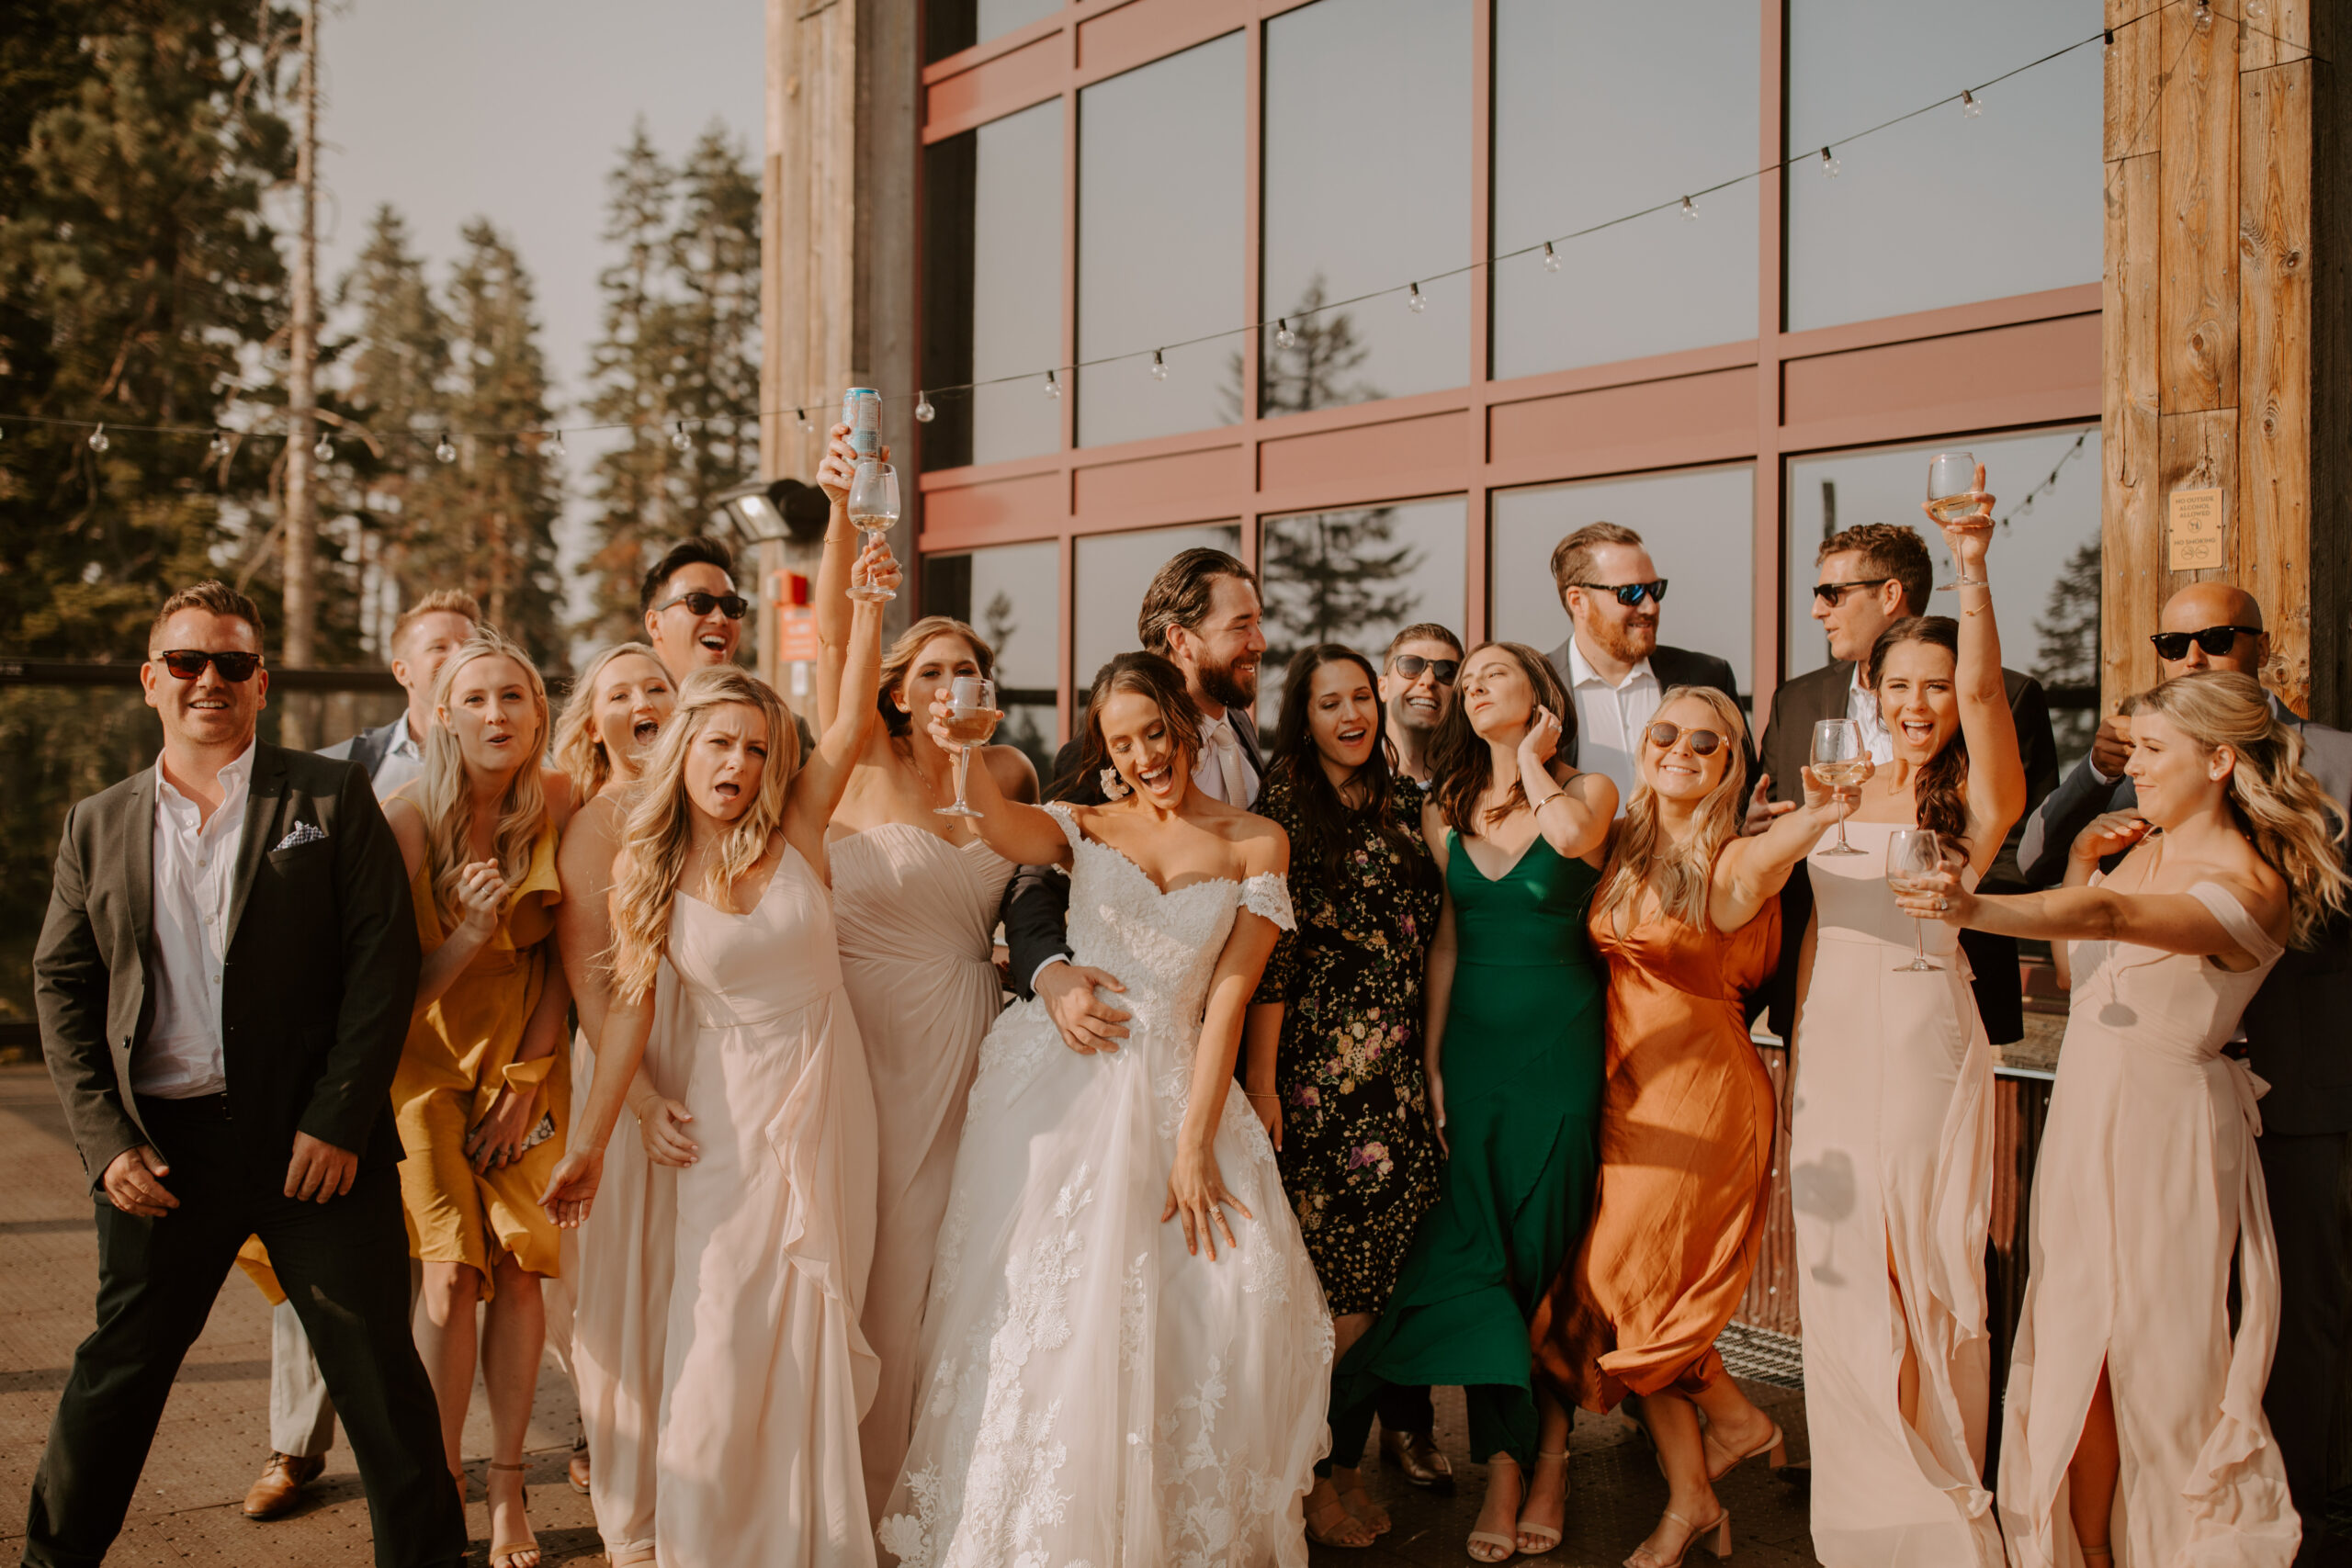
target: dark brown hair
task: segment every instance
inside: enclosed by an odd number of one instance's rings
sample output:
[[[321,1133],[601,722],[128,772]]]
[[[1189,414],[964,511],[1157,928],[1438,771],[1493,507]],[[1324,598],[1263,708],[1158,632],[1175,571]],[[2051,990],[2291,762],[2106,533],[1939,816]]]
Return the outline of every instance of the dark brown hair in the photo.
[[[1196,629],[1208,615],[1216,579],[1234,577],[1255,589],[1256,577],[1240,560],[1225,551],[1199,546],[1179,553],[1163,565],[1148,588],[1138,612],[1137,640],[1148,652],[1165,655],[1169,649],[1169,633],[1175,626]]]
[[[1640,535],[1628,527],[1605,521],[1592,523],[1568,535],[1555,547],[1549,562],[1555,586],[1565,604],[1565,592],[1568,587],[1583,580],[1590,570],[1592,551],[1596,547],[1613,544],[1641,547],[1645,542]]]
[[[1458,694],[1430,743],[1428,761],[1433,781],[1430,792],[1443,821],[1459,832],[1480,833],[1481,828],[1469,825],[1479,800],[1492,780],[1492,760],[1489,746],[1472,728],[1464,700]],[[1559,719],[1562,732],[1555,755],[1566,756],[1576,744],[1577,718],[1574,704],[1549,660],[1533,648],[1515,642],[1489,641],[1471,649],[1464,663],[1489,648],[1504,649],[1520,666],[1533,689],[1532,705],[1549,708]],[[1523,782],[1515,784],[1505,802],[1488,812],[1484,826],[1491,827],[1527,804]]]
[[[1406,626],[1391,638],[1384,654],[1384,662],[1393,663],[1397,649],[1407,642],[1419,640],[1434,641],[1452,648],[1458,657],[1464,652],[1462,641],[1452,631],[1439,623],[1423,622]]]
[[[1921,767],[1913,784],[1917,826],[1932,829],[1950,846],[1965,850],[1967,816],[1964,794],[1970,768],[1964,731],[1956,728],[1947,745]],[[1876,701],[1884,662],[1894,649],[1906,643],[1926,643],[1948,651],[1957,666],[1959,628],[1957,621],[1948,617],[1913,616],[1893,622],[1873,643],[1867,663],[1868,682]]]
[[[733,551],[723,542],[703,536],[695,536],[673,545],[647,571],[640,585],[639,620],[653,608],[657,599],[673,576],[689,564],[713,564],[733,581],[735,564]]]
[[[1833,554],[1852,552],[1860,557],[1860,570],[1871,575],[1891,578],[1902,587],[1906,610],[1915,616],[1929,600],[1935,569],[1927,546],[1916,529],[1906,525],[1872,523],[1844,529],[1824,541],[1816,554],[1816,567]]]
[[[1113,693],[1126,692],[1146,695],[1159,705],[1180,752],[1176,764],[1189,770],[1199,755],[1201,744],[1198,714],[1181,671],[1166,658],[1157,653],[1132,651],[1114,656],[1096,673],[1081,724],[1081,745],[1073,769],[1055,781],[1049,798],[1069,799],[1079,787],[1111,764],[1102,728],[1102,711]]]
[[[149,652],[164,651],[156,646],[167,622],[181,610],[194,609],[243,620],[252,626],[257,645],[266,640],[262,613],[252,598],[219,580],[207,580],[177,590],[165,600],[151,624],[148,640]]]
[[[1400,859],[1416,852],[1392,806],[1393,761],[1385,729],[1385,710],[1377,698],[1378,678],[1367,658],[1345,645],[1325,641],[1304,649],[1291,659],[1284,682],[1270,773],[1287,781],[1297,808],[1293,863],[1294,879],[1305,873],[1327,891],[1335,890],[1341,863],[1358,840],[1357,828],[1367,827]],[[1375,739],[1371,754],[1351,780],[1368,786],[1363,806],[1349,807],[1322,765],[1308,723],[1314,675],[1333,662],[1349,664],[1361,671],[1374,696]]]

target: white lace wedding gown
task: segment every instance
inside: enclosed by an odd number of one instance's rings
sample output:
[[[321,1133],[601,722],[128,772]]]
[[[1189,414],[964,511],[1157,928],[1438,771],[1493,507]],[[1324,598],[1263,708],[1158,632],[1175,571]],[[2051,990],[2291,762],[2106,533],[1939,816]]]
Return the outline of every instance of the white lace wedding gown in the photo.
[[[1074,847],[1069,931],[1078,963],[1105,969],[1125,983],[1129,1035],[1117,1052],[1082,1056],[1067,1049],[1039,1001],[1002,1014],[981,1046],[917,1355],[922,1371],[912,1443],[876,1534],[883,1551],[907,1568],[1305,1567],[1300,1503],[1328,1442],[1326,1410],[1333,1337],[1323,1297],[1282,1186],[1269,1141],[1237,1089],[1227,1097],[1215,1146],[1225,1187],[1255,1218],[1231,1217],[1239,1249],[1188,1255],[1179,1222],[1160,1222],[1208,985],[1238,908],[1292,927],[1287,887],[1277,875],[1197,883],[1166,894],[1118,852],[1082,837],[1068,807],[1049,805]]]

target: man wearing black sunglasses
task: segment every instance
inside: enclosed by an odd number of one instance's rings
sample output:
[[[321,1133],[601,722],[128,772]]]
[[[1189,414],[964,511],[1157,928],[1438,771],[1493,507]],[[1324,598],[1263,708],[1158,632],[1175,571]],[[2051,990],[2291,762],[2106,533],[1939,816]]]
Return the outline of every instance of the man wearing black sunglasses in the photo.
[[[1437,623],[1418,623],[1396,633],[1386,651],[1378,685],[1379,696],[1386,709],[1389,737],[1396,748],[1399,771],[1420,785],[1431,783],[1426,755],[1436,728],[1453,707],[1464,649],[1453,632]]]
[[[697,536],[673,544],[645,575],[640,591],[640,613],[648,640],[674,681],[683,682],[696,670],[733,660],[749,604],[735,591],[733,553],[720,541]]]
[[[153,625],[141,682],[164,733],[157,764],[73,807],[65,824],[33,972],[43,1051],[94,1192],[99,1276],[96,1328],[76,1350],[34,1481],[23,1558],[44,1568],[100,1562],[119,1530],[176,1374],[245,1239],[258,1234],[298,1312],[349,1436],[369,1501],[377,1562],[387,1568],[458,1563],[467,1549],[463,1512],[446,1469],[436,1404],[410,1331],[407,1242],[390,1091],[406,1036],[421,957],[401,855],[360,767],[260,742],[254,733],[267,688],[258,609],[227,584],[208,581],[171,596]]]
[[[2281,1319],[2264,1404],[2303,1525],[2307,1549],[2325,1540],[2332,1414],[2352,1320],[2352,1237],[2340,1200],[2352,1160],[2352,1053],[2346,1050],[2346,1021],[2352,1018],[2352,920],[2331,920],[2312,950],[2289,950],[2267,978],[2241,1019],[2246,1060],[2270,1089],[2261,1100],[2260,1153],[2278,1258]],[[2164,604],[2153,642],[2161,680],[2209,669],[2261,677],[2271,652],[2263,609],[2252,594],[2231,583],[2205,580],[2181,588]],[[2084,828],[2104,813],[2137,811],[2136,788],[2124,772],[2132,752],[2128,721],[2112,717],[2103,724],[2090,753],[2028,820],[2022,852],[2028,879],[2039,888],[2062,882],[2072,844]],[[2303,719],[2271,695],[2272,715],[2303,737],[2302,764],[2352,818],[2352,734]]]
[[[1618,784],[1621,801],[1631,799],[1641,736],[1667,690],[1683,685],[1714,688],[1738,702],[1736,677],[1728,660],[1658,642],[1659,612],[1669,583],[1659,576],[1638,532],[1601,521],[1586,525],[1561,540],[1550,563],[1561,601],[1572,622],[1571,637],[1547,656],[1577,706],[1577,723],[1566,745],[1566,759],[1573,766],[1607,774]],[[1754,752],[1743,749],[1743,777],[1754,775]]]

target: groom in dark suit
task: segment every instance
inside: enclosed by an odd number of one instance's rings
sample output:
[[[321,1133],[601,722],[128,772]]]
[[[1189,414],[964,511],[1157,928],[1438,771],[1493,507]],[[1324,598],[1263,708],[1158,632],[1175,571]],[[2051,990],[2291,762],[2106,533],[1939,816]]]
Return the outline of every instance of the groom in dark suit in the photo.
[[[2352,1232],[2342,1200],[2352,1142],[2352,1053],[2345,1048],[2345,1021],[2352,1018],[2352,919],[2330,920],[2312,950],[2288,950],[2248,1005],[2241,1022],[2248,1062],[2270,1088],[2259,1103],[2263,1129],[2257,1143],[2278,1252],[2281,1309],[2278,1335],[2264,1403],[2304,1529],[2302,1560],[2312,1560],[2326,1540],[2330,1423],[2352,1315]],[[2208,580],[2182,588],[2163,606],[2154,640],[2162,679],[2209,668],[2259,677],[2270,656],[2262,607],[2252,595],[2227,582]],[[2063,881],[2073,842],[2090,820],[2106,812],[2136,810],[2136,788],[2123,772],[2130,756],[2129,722],[2111,718],[2102,725],[2091,752],[2028,819],[2019,854],[2029,884],[2042,888]],[[2303,764],[2342,809],[2352,817],[2352,734],[2301,719],[2272,696],[2272,714],[2303,736]]]
[[[1198,547],[1180,553],[1162,566],[1147,591],[1138,615],[1138,639],[1144,649],[1169,658],[1182,671],[1201,718],[1202,748],[1193,780],[1195,788],[1246,809],[1254,805],[1264,773],[1252,712],[1265,643],[1255,574],[1227,552]],[[1083,1054],[1116,1046],[1128,1014],[1098,996],[1096,987],[1121,988],[1108,973],[1075,964],[1067,938],[1068,875],[1055,867],[1023,868],[1007,891],[1003,911],[1012,988],[1021,998],[1041,998],[1068,1046]],[[1058,751],[1047,797],[1099,805],[1105,800],[1099,778],[1072,776],[1085,748],[1075,738]]]
[[[1925,613],[1933,581],[1933,560],[1918,532],[1907,526],[1874,523],[1841,531],[1818,548],[1812,617],[1822,625],[1832,658],[1826,667],[1783,682],[1776,691],[1761,747],[1763,773],[1749,805],[1748,831],[1756,831],[1802,800],[1802,770],[1808,761],[1815,723],[1831,718],[1856,718],[1877,762],[1892,758],[1892,741],[1859,671],[1882,632],[1895,621]],[[1990,1042],[2005,1045],[2023,1037],[2022,987],[2015,939],[1966,931],[1959,937],[1974,976],[1973,987]],[[2057,753],[2045,693],[2032,676],[2003,671],[2026,777],[2029,813],[2057,784]],[[1770,1026],[1785,1041],[1792,1025],[1798,960],[1813,905],[1810,881],[1801,867],[1782,891],[1783,945],[1781,965],[1770,993]],[[2017,825],[1984,879],[1985,891],[2022,890],[2017,855],[2022,823]]]
[[[462,1507],[444,1462],[436,1407],[408,1326],[407,1246],[389,1091],[408,1028],[420,957],[401,858],[362,768],[257,741],[254,729],[266,691],[258,610],[242,592],[210,581],[174,593],[152,625],[141,682],[165,734],[156,766],[75,805],[66,820],[33,973],[44,1054],[95,1194],[100,1274],[95,1332],[78,1347],[33,1484],[23,1562],[44,1568],[97,1564],[118,1535],[176,1372],[243,1240],[257,1233],[298,1312],[345,1426],[368,1498],[379,1568],[447,1568],[467,1550]]]

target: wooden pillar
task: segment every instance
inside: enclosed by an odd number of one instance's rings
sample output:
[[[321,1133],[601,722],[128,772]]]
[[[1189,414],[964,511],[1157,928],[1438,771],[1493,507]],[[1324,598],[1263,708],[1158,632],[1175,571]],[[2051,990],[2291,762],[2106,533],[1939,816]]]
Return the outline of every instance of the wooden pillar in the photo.
[[[2343,220],[2343,96],[2312,44],[2347,0],[2271,0],[2242,18],[2239,0],[2165,6],[2158,0],[2108,0],[2105,151],[2103,699],[2109,705],[2157,678],[2149,636],[2165,599],[2186,581],[2216,577],[2245,586],[2263,604],[2277,653],[2267,681],[2290,706],[2333,724],[2352,722],[2352,543],[2340,530],[2352,489],[2343,381],[2352,364],[2343,348],[2352,231]],[[2222,492],[2222,564],[2201,571],[2172,570],[2167,498],[2199,489]]]

